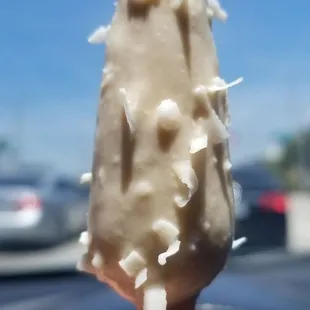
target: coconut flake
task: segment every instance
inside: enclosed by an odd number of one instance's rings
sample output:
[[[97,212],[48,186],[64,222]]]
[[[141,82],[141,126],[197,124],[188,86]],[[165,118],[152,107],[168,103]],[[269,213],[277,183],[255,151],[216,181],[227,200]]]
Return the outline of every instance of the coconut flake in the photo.
[[[241,83],[243,81],[243,77],[241,77],[237,79],[232,82],[227,84],[224,80],[219,77],[214,77],[212,81],[212,84],[208,86],[207,87],[208,92],[214,92],[223,90],[227,90],[227,89],[237,85]]]
[[[193,137],[190,143],[190,153],[193,154],[194,154],[207,147],[208,145],[208,136],[205,132],[205,129],[201,122],[197,122],[192,126],[194,127],[193,132]]]
[[[167,304],[167,294],[164,285],[156,284],[154,284],[144,289],[144,301],[143,310],[166,310]]]
[[[112,80],[114,77],[114,72],[113,67],[110,63],[109,65],[106,65],[102,71],[103,73],[103,77],[101,87],[103,88],[110,84]]]
[[[145,268],[141,270],[138,274],[135,281],[135,287],[136,289],[143,285],[147,280],[147,268]]]
[[[161,265],[165,265],[167,261],[167,258],[172,256],[178,252],[179,251],[181,242],[178,240],[174,241],[169,247],[166,252],[162,253],[158,256],[158,263]]]
[[[194,154],[207,147],[208,143],[208,136],[205,134],[200,137],[199,137],[192,139],[190,147],[190,153],[193,154]]]
[[[179,234],[179,229],[172,223],[166,220],[162,219],[158,220],[152,225],[152,227],[153,231],[156,232],[164,244],[169,245],[174,242],[177,238]]]
[[[79,239],[79,243],[85,246],[88,246],[90,242],[90,240],[89,235],[87,231],[85,231],[81,233]]]
[[[193,92],[195,96],[203,100],[205,100],[207,96],[208,92],[208,90],[206,86],[201,84],[199,85],[195,88]]]
[[[89,173],[85,173],[81,175],[80,182],[81,184],[90,183],[92,180],[92,174],[90,171]]]
[[[110,25],[108,26],[101,26],[99,27],[89,36],[88,41],[91,44],[104,44],[106,40],[108,33],[110,30],[111,26]]]
[[[223,166],[224,170],[228,171],[231,170],[232,166],[231,162],[230,162],[227,158],[224,162]]]
[[[182,116],[178,106],[176,102],[170,99],[166,99],[161,102],[161,103],[157,108],[157,121],[159,126],[165,130],[175,130],[179,128],[181,124],[181,116]]]
[[[208,93],[211,93],[224,90],[226,91],[227,89],[237,85],[243,82],[243,77],[239,77],[239,78],[229,83],[226,83],[225,80],[221,79],[221,78],[217,76],[212,79],[211,84],[207,85],[203,85],[201,84],[197,86],[194,90],[194,95],[203,100],[205,100],[207,96]]]
[[[126,258],[120,261],[119,262],[120,267],[130,276],[134,276],[144,268],[146,263],[143,257],[136,251],[132,251]]]
[[[229,134],[227,129],[214,110],[212,109],[209,117],[205,122],[205,131],[209,133],[209,137],[212,142],[212,143],[216,144],[221,143],[229,138]]]
[[[207,14],[209,18],[213,18],[214,17],[220,20],[221,21],[226,21],[228,17],[228,16],[227,12],[223,9],[222,9],[220,4],[218,0],[207,0]]]
[[[92,261],[92,265],[96,268],[102,268],[103,264],[103,260],[100,253],[95,253],[93,258]]]
[[[149,197],[153,192],[153,188],[151,184],[148,180],[139,180],[134,186],[134,191],[137,195],[138,197],[142,198]]]
[[[133,113],[132,109],[134,109],[135,105],[130,99],[128,93],[125,88],[121,88],[119,91],[125,97],[124,104],[124,108],[126,119],[130,129],[131,133],[134,133],[135,129],[134,126]]]
[[[198,187],[198,180],[194,170],[193,169],[191,165],[191,161],[190,160],[186,160],[177,163],[173,165],[173,170],[176,175],[181,182],[187,186],[188,191],[186,196],[185,196],[181,194],[176,194],[174,198],[175,203],[181,208],[187,205],[187,204],[193,195],[196,191]]]
[[[232,250],[236,250],[240,248],[241,246],[247,242],[247,238],[246,237],[242,237],[238,239],[234,241],[233,240],[232,249]]]

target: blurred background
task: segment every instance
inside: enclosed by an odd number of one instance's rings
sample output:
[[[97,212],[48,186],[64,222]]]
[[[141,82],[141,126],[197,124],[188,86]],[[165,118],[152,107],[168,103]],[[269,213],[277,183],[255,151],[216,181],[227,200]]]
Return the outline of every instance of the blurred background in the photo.
[[[90,170],[91,166],[99,88],[104,60],[104,46],[92,46],[87,43],[87,37],[97,26],[108,24],[114,12],[113,1],[108,0],[78,1],[0,0],[0,84],[0,309],[30,309],[72,309],[74,298],[100,290],[100,296],[92,296],[92,309],[126,309],[131,307],[107,288],[86,276],[74,273],[75,264],[83,249],[77,242],[78,235],[86,228],[89,187],[80,183],[80,174]],[[221,77],[229,82],[243,75],[244,83],[229,90],[229,100],[231,116],[230,138],[236,206],[236,238],[247,236],[248,242],[231,256],[222,284],[236,288],[234,277],[246,277],[255,288],[269,284],[275,290],[274,295],[282,294],[277,302],[259,307],[254,292],[240,295],[241,304],[254,309],[286,309],[280,302],[285,295],[295,302],[288,309],[310,309],[310,229],[310,101],[309,97],[310,69],[310,22],[309,18],[310,4],[308,0],[259,1],[221,0],[222,6],[230,14],[226,23],[214,22],[214,30],[220,64]],[[91,304],[78,304],[75,309],[88,309]],[[219,293],[219,301],[226,300],[225,294]],[[239,287],[249,287],[242,279]],[[234,303],[227,298],[226,304]]]

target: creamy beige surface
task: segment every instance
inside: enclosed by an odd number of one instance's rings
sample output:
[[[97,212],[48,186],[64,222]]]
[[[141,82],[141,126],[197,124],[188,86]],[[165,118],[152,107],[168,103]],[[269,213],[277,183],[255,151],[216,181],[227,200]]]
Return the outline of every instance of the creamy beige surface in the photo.
[[[231,247],[233,235],[233,200],[226,126],[229,119],[226,102],[226,89],[215,91],[214,87],[220,86],[218,66],[207,7],[204,0],[186,1],[176,10],[179,1],[140,1],[119,0],[111,26],[100,34],[106,38],[106,51],[105,66],[99,106],[91,185],[91,205],[89,215],[89,236],[88,249],[82,269],[97,275],[98,279],[106,281],[120,294],[142,307],[144,295],[149,297],[153,285],[160,289],[165,288],[169,305],[191,297],[211,282],[224,266]],[[165,255],[164,263],[159,261],[158,256]],[[171,256],[165,254],[170,245]],[[135,2],[146,2],[136,6]]]

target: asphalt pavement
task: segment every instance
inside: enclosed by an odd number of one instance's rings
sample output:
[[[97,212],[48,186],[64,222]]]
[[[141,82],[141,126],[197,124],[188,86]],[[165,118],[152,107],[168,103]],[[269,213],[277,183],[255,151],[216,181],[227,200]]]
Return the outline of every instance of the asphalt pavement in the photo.
[[[94,278],[75,272],[75,265],[77,260],[84,251],[83,247],[74,240],[63,245],[50,249],[32,252],[0,252],[0,309],[7,310],[83,310],[87,309],[92,310],[110,309],[127,310],[134,309],[130,304],[124,301],[105,285],[97,282]],[[274,309],[289,310],[310,309],[310,257],[292,257],[282,251],[274,251],[269,253],[260,253],[238,257],[232,257],[226,269],[218,279],[202,295],[201,301],[204,305],[203,310],[227,310],[234,309],[239,310]],[[281,297],[272,305],[272,297],[276,294]],[[233,308],[234,303],[243,307]],[[304,307],[296,306],[295,302]],[[211,302],[212,306],[206,303]],[[255,308],[255,304],[260,306]]]

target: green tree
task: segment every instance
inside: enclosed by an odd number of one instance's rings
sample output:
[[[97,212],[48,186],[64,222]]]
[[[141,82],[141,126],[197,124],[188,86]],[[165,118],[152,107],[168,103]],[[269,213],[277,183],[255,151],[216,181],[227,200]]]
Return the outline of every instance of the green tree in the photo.
[[[10,144],[7,139],[3,138],[0,137],[0,156],[2,155],[6,152],[7,152],[10,147]]]
[[[310,130],[305,130],[305,131],[298,133],[294,136],[285,144],[282,158],[278,162],[272,163],[268,163],[269,168],[275,173],[284,181],[288,188],[292,190],[299,189],[303,190],[310,189]]]

